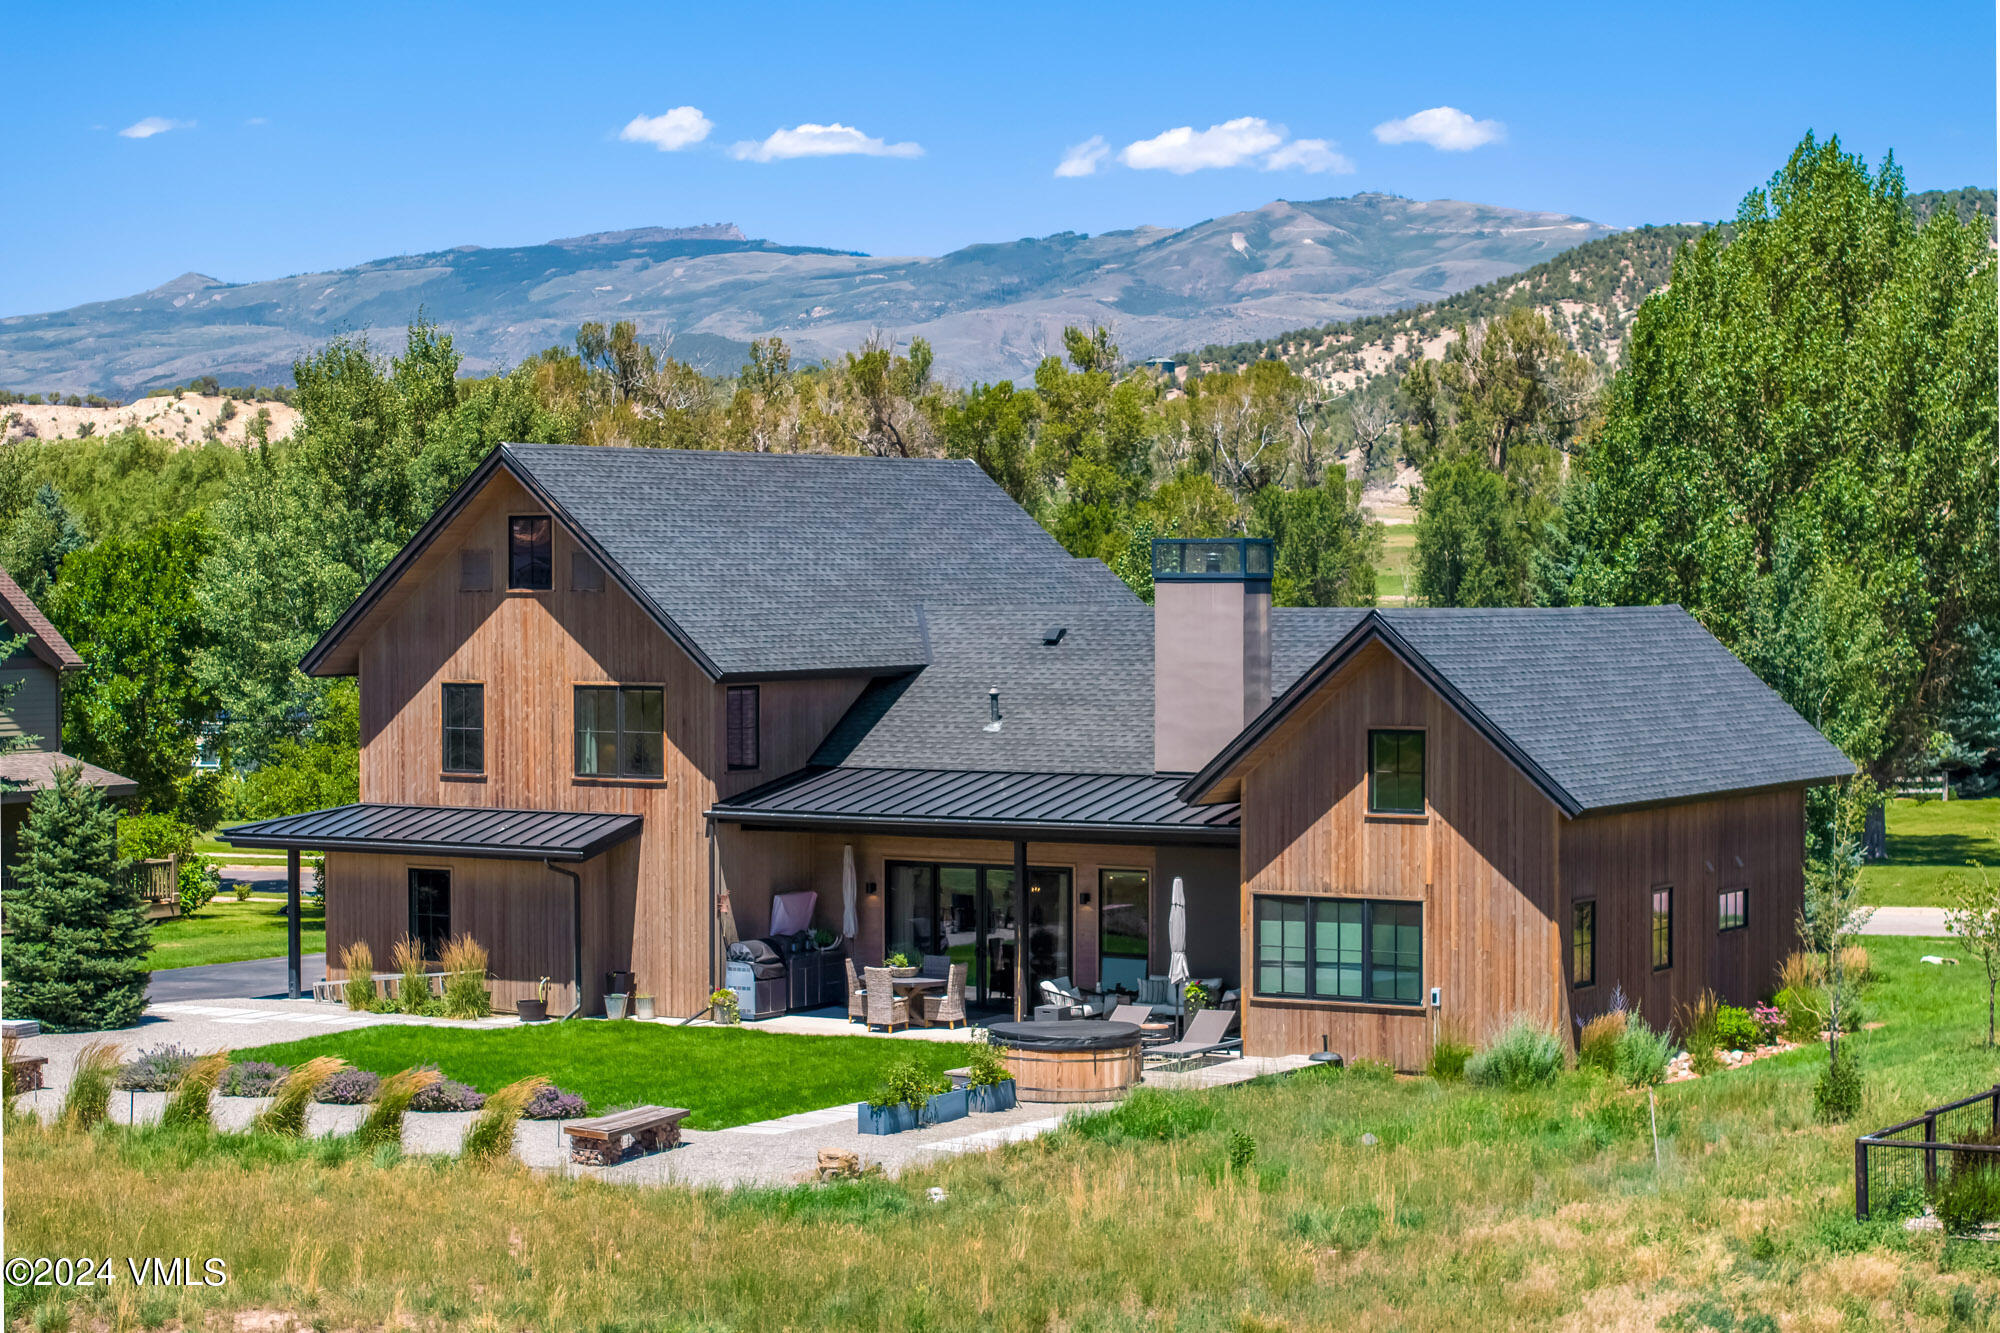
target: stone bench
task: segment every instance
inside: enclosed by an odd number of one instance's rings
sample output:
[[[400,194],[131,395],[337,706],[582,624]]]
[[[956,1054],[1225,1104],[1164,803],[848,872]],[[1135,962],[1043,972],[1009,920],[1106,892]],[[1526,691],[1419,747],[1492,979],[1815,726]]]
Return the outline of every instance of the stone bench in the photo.
[[[648,1105],[599,1117],[571,1122],[563,1126],[563,1132],[570,1138],[569,1153],[571,1162],[586,1165],[612,1166],[629,1155],[672,1149],[680,1142],[680,1122],[691,1113],[688,1109]]]

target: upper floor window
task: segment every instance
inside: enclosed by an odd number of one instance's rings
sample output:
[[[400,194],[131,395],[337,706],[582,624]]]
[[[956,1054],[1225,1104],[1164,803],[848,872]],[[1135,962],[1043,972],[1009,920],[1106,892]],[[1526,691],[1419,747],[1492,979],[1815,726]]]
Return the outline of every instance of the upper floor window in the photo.
[[[1368,810],[1372,813],[1403,814],[1423,814],[1425,809],[1425,732],[1413,730],[1376,730],[1369,733],[1370,756]]]
[[[1422,903],[1385,900],[1260,896],[1255,898],[1254,978],[1256,994],[1277,997],[1414,1005],[1422,1003]]]
[[[578,686],[575,690],[575,771],[578,776],[658,778],[664,776],[663,691],[660,687]]]
[[[729,686],[726,695],[726,728],[727,766],[735,770],[750,770],[760,767],[759,711],[760,707],[759,686]]]
[[[1671,886],[1662,886],[1652,890],[1651,935],[1652,968],[1659,970],[1671,967],[1673,959],[1673,924],[1672,913],[1673,891]]]
[[[1743,888],[1723,889],[1718,896],[1718,931],[1729,931],[1745,928],[1747,924],[1747,890]]]
[[[1572,903],[1572,982],[1575,987],[1586,987],[1594,984],[1595,962],[1595,900],[1582,900]]]
[[[509,518],[509,588],[519,590],[549,590],[552,586],[552,522],[548,516],[514,516]]]
[[[478,774],[484,772],[483,737],[483,685],[478,683],[445,683],[442,687],[442,767],[446,773]]]

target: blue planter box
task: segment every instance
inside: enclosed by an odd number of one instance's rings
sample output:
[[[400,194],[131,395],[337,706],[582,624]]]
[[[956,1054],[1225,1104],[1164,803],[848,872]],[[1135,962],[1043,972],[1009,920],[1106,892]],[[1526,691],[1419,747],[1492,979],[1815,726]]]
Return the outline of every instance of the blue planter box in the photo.
[[[1009,1079],[996,1084],[968,1088],[971,1111],[985,1113],[1013,1110],[1017,1103],[1015,1080]]]
[[[857,1106],[857,1129],[861,1134],[880,1135],[899,1133],[926,1125],[944,1123],[966,1117],[969,1111],[969,1090],[959,1089],[931,1096],[920,1114],[914,1109],[900,1104],[884,1108],[876,1108],[864,1102]]]
[[[969,1113],[969,1089],[957,1089],[934,1095],[928,1102],[924,1119],[927,1124],[943,1123],[963,1118]]]

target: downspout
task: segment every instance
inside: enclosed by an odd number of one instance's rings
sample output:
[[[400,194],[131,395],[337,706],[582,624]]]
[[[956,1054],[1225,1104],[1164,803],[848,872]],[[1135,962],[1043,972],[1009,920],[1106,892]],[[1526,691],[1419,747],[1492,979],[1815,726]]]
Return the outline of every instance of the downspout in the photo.
[[[709,917],[709,942],[710,984],[709,991],[711,995],[722,986],[718,971],[722,948],[719,932],[720,902],[718,888],[716,826],[715,821],[712,816],[705,818],[705,829],[708,846],[708,867],[710,906]]]
[[[545,857],[542,861],[546,869],[571,879],[572,889],[573,1006],[563,1017],[564,1022],[579,1015],[583,1006],[584,983],[582,925],[581,884],[580,874]]]

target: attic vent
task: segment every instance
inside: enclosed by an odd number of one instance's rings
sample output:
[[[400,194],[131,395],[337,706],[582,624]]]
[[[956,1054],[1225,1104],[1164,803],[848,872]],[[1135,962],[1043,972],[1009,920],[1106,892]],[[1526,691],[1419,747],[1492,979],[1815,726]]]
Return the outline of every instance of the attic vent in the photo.
[[[999,732],[1002,728],[1002,717],[1000,709],[1000,692],[998,687],[992,687],[989,691],[989,706],[990,720],[983,729],[988,732]]]
[[[488,591],[491,587],[490,552],[480,548],[466,548],[461,550],[460,591]]]
[[[1055,646],[1061,643],[1067,633],[1066,626],[1055,626],[1044,630],[1043,643],[1047,646]]]
[[[591,555],[577,550],[571,556],[571,587],[572,591],[593,592],[602,591],[604,586],[604,572],[602,567]]]

